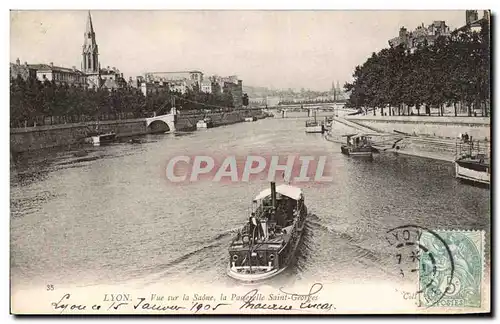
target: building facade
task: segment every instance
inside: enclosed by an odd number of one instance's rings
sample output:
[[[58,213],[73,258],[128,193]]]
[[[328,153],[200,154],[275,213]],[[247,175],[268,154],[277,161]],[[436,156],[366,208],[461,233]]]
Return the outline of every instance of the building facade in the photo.
[[[10,63],[10,72],[11,78],[17,78],[18,75],[25,80],[31,77],[40,81],[41,82],[52,82],[58,85],[65,85],[82,87],[86,87],[87,83],[86,75],[81,71],[77,70],[76,67],[68,68],[56,66],[51,62],[50,64],[29,64],[25,62],[22,66],[18,58],[15,63]]]
[[[191,71],[161,72],[148,72],[141,76],[137,76],[137,83],[144,95],[147,95],[156,89],[167,90],[184,94],[189,90],[200,90],[203,82],[203,73],[200,71],[195,70]]]
[[[420,46],[425,45],[432,45],[435,43],[436,39],[442,36],[449,37],[451,34],[450,30],[445,21],[435,21],[426,27],[423,22],[420,26],[417,26],[414,31],[409,32],[404,26],[400,28],[398,36],[389,40],[389,46],[394,47],[402,45],[407,49],[413,51]]]
[[[193,90],[198,84],[198,82],[193,80],[186,79],[184,80],[173,80],[168,82],[168,85],[171,92],[178,92],[182,94],[186,93],[189,90]]]
[[[36,67],[36,78],[42,82],[48,81],[53,82],[58,85],[69,85],[81,87],[85,87],[87,83],[86,75],[81,71],[77,70],[76,67],[68,68],[57,66],[55,66],[52,62],[48,65],[44,64],[36,65],[32,65]]]
[[[394,47],[402,44],[406,48],[413,51],[419,46],[427,44],[428,45],[433,45],[438,37],[442,36],[446,37],[450,37],[455,34],[468,30],[475,32],[479,32],[484,21],[490,22],[490,10],[483,10],[483,16],[480,18],[477,10],[466,10],[465,15],[465,25],[450,32],[450,27],[446,25],[445,21],[435,21],[431,24],[425,27],[423,23],[410,33],[404,26],[400,28],[398,36],[388,40],[389,46]]]
[[[192,71],[188,71],[166,72],[150,72],[143,74],[147,82],[166,81],[171,81],[188,80],[193,82],[197,82],[199,86],[203,80],[203,72],[194,70]]]
[[[200,90],[205,93],[211,93],[213,92],[212,85],[212,81],[209,79],[205,79],[207,80],[203,80],[201,84]]]
[[[490,10],[483,10],[482,18],[479,18],[478,10],[466,10],[466,21],[465,25],[458,28],[451,33],[454,34],[458,34],[469,30],[473,32],[480,32],[482,27],[482,23],[485,22],[489,24],[491,20]]]
[[[242,80],[239,80],[237,76],[234,75],[232,76],[223,77],[215,75],[208,78],[210,81],[211,93],[216,94],[222,94],[226,93],[231,95],[233,99],[233,105],[235,109],[241,109],[243,106],[242,100],[243,92]]]
[[[124,88],[128,86],[128,84],[123,75],[116,67],[109,68],[109,66],[106,68],[100,69],[100,73],[99,75],[100,79],[101,87],[110,90],[115,90],[120,88]]]
[[[190,90],[214,94],[230,94],[232,98],[234,109],[240,109],[244,106],[242,101],[243,91],[242,80],[239,80],[237,76],[222,77],[216,76],[212,76],[205,78],[203,72],[195,70],[192,71],[164,72],[147,72],[142,76],[137,76],[137,86],[145,96],[150,95],[153,91],[160,90],[166,90],[183,94]]]

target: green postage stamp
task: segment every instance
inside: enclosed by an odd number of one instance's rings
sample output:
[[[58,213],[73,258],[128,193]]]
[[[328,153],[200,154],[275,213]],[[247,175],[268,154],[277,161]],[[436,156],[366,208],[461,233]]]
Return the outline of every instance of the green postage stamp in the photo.
[[[432,233],[423,231],[419,243],[422,253],[419,264],[419,306],[426,307],[457,307],[461,308],[476,307],[481,307],[484,260],[484,231],[436,231]]]

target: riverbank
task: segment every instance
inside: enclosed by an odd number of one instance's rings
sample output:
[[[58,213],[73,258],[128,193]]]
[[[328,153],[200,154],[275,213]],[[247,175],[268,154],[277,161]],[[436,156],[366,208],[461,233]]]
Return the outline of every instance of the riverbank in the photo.
[[[54,125],[41,126],[22,128],[10,128],[10,146],[11,152],[22,152],[55,147],[60,146],[77,144],[83,141],[89,131],[95,130],[96,122],[86,122],[82,123],[77,123]],[[115,132],[119,137],[128,136],[135,136],[147,133],[146,124],[144,119],[129,119],[125,120],[105,121],[99,122],[99,129],[104,132]]]
[[[348,116],[344,118],[349,122],[355,123],[361,126],[367,127],[375,131],[389,133],[394,133],[394,131],[420,136],[430,136],[438,138],[452,139],[456,138],[462,133],[467,133],[474,138],[482,140],[486,139],[491,140],[490,117],[453,117],[423,116]]]
[[[333,133],[328,133],[325,137],[328,141],[343,144],[346,140],[340,134],[359,133],[399,134],[408,134],[391,152],[398,154],[415,156],[451,162],[455,161],[457,139],[460,134],[468,134],[479,141],[479,145],[483,147],[489,146],[490,132],[490,119],[485,117],[440,117],[418,116],[347,116],[343,118],[334,118]],[[338,126],[342,124],[342,130]]]
[[[400,143],[400,149],[394,149],[390,151],[387,151],[387,153],[398,154],[421,157],[450,162],[452,162],[455,160],[455,156],[454,152],[450,151],[451,147],[446,148],[442,150],[443,147],[436,143],[433,145],[428,143],[426,147],[424,146],[418,145],[421,139],[409,139],[404,143]],[[345,144],[345,138],[338,136],[326,134],[324,139],[332,143],[341,144]]]
[[[10,147],[11,151],[16,153],[56,147],[60,146],[77,144],[82,142],[89,132],[95,130],[96,122],[86,122],[82,123],[76,123],[52,125],[10,129]],[[179,131],[189,131],[196,130],[196,123],[201,119],[207,117],[211,118],[215,127],[244,122],[244,118],[248,116],[245,111],[231,111],[233,112],[209,113],[205,113],[185,115],[177,114],[175,121],[175,129]],[[138,119],[132,119],[108,121],[99,121],[99,130],[105,132],[114,132],[118,138],[144,135],[159,131],[154,128],[147,126],[146,119],[142,118]],[[254,116],[261,116],[260,111],[250,111],[249,115]],[[171,131],[165,123],[161,131]]]

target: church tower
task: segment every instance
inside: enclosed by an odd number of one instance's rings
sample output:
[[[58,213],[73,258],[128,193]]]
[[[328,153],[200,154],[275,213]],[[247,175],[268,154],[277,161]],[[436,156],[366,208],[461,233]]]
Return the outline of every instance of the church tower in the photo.
[[[94,29],[93,28],[92,19],[89,10],[84,37],[84,41],[82,55],[82,70],[87,76],[87,82],[91,88],[98,88],[100,85],[100,67],[98,59],[98,46],[96,42]]]

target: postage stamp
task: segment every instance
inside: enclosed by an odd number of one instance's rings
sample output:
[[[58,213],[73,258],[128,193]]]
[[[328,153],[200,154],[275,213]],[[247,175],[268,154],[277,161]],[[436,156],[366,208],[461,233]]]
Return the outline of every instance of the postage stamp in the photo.
[[[441,307],[481,307],[484,260],[484,231],[436,231],[434,236],[430,232],[423,231],[418,244],[425,251],[421,256],[419,264],[419,306],[426,307],[434,306]]]

